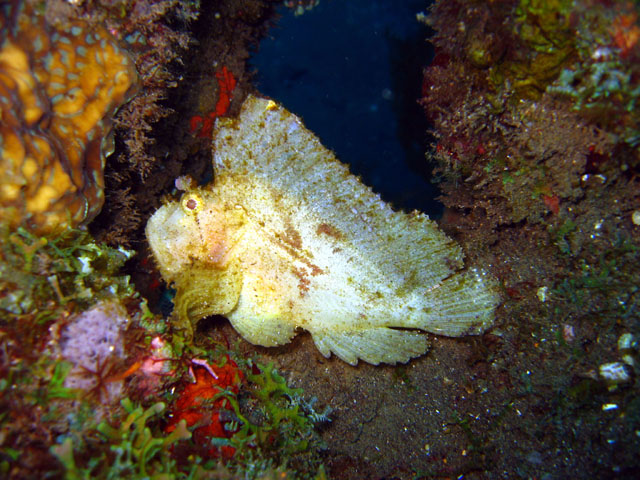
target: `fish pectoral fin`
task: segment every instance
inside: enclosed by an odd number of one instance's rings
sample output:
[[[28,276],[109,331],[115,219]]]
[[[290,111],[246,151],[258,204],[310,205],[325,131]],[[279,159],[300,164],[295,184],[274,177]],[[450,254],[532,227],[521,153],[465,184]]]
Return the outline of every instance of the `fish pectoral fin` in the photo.
[[[259,287],[261,282],[259,278],[245,275],[243,279],[243,287],[236,305],[232,311],[225,315],[229,320],[236,331],[246,340],[252,344],[269,347],[287,344],[295,334],[295,324],[287,315],[282,313],[282,309],[278,298],[264,294]]]
[[[375,365],[381,363],[394,364],[399,362],[404,363],[410,359],[424,354],[430,348],[425,334],[419,332],[407,330],[401,330],[385,327],[375,327],[370,329],[348,331],[340,330],[336,331],[326,330],[312,332],[313,339],[317,347],[325,357],[329,357],[332,352],[344,361],[352,365],[357,365],[358,358]]]
[[[241,310],[236,310],[227,316],[235,330],[246,340],[252,344],[269,347],[281,345],[288,343],[295,334],[295,330],[294,326],[287,322],[280,319],[276,316],[250,312],[245,312]]]
[[[198,269],[194,268],[179,276],[175,281],[176,294],[174,300],[175,310],[182,323],[190,322],[194,325],[198,320],[211,315],[224,315],[233,310],[239,300],[242,284],[241,270],[236,269],[217,270],[213,269]]]

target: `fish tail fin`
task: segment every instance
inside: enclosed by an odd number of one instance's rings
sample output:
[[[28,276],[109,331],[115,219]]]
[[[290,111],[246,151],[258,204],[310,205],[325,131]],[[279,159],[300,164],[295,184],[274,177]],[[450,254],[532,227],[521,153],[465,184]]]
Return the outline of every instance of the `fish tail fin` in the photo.
[[[493,325],[495,315],[494,311],[500,300],[496,281],[484,271],[476,269],[470,269],[451,276],[436,286],[424,292],[424,296],[420,301],[422,309],[400,326],[408,328],[417,328],[435,334],[454,337],[469,335],[480,335]]]

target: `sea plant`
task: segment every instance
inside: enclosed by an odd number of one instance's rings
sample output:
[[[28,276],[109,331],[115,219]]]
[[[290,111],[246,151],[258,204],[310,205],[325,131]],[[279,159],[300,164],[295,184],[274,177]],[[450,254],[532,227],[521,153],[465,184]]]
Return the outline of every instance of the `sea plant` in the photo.
[[[129,277],[117,274],[132,252],[97,244],[86,231],[70,229],[51,237],[39,236],[22,227],[12,231],[4,224],[0,229],[0,309],[5,318],[23,321],[32,318],[37,324],[56,318],[62,311],[86,308],[100,299],[106,298],[134,296],[135,292],[129,281]]]
[[[246,374],[250,385],[246,391],[237,396],[225,391],[219,393],[227,398],[237,419],[232,428],[237,430],[230,439],[218,439],[221,445],[230,445],[236,449],[235,460],[244,470],[259,461],[279,469],[292,469],[304,478],[315,478],[321,471],[321,464],[319,454],[323,444],[315,429],[316,425],[327,421],[331,409],[327,408],[322,412],[316,412],[313,407],[315,400],[307,401],[303,399],[303,390],[290,387],[285,379],[277,371],[272,363],[265,365],[248,360],[250,372]]]
[[[86,465],[79,465],[76,459],[72,438],[67,437],[60,443],[53,446],[51,450],[65,467],[65,480],[73,480],[89,478],[111,479],[162,479],[185,478],[177,469],[176,462],[171,456],[169,447],[181,440],[191,438],[191,433],[187,430],[185,421],[180,422],[174,431],[165,436],[155,436],[147,422],[165,410],[165,404],[161,402],[156,403],[145,409],[140,406],[136,406],[127,397],[120,402],[128,416],[115,427],[104,421],[96,428],[102,435],[100,442]]]

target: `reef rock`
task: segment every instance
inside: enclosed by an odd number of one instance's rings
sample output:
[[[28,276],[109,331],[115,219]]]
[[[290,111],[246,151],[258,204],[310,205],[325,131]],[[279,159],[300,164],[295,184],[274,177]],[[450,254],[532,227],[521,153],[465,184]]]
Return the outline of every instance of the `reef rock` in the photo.
[[[109,134],[111,117],[115,109],[123,103],[136,83],[137,76],[133,62],[104,27],[89,25],[79,19],[57,27],[49,24],[40,10],[29,2],[3,2],[0,14],[0,217],[13,227],[24,225],[42,233],[85,224],[95,217],[103,205],[103,173],[105,156],[114,146]]]
[[[215,181],[210,187],[190,189],[181,198],[160,208],[148,222],[146,234],[164,279],[176,285],[176,317],[187,328],[201,318],[215,314],[225,315],[244,338],[257,345],[272,346],[288,343],[299,328],[310,332],[318,349],[327,357],[331,352],[352,365],[360,359],[373,364],[403,362],[427,352],[428,340],[421,330],[447,336],[479,334],[491,327],[498,298],[494,280],[481,269],[463,269],[463,250],[422,213],[397,213],[347,170],[294,115],[272,101],[250,96],[245,102],[238,120],[218,120],[213,139]]]

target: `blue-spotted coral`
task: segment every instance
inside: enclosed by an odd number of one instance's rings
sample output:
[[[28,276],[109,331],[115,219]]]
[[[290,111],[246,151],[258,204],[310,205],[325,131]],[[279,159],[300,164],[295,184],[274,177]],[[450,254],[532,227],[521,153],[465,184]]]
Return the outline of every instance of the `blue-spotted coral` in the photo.
[[[13,227],[23,225],[42,233],[86,224],[97,215],[103,204],[103,173],[105,157],[113,143],[109,136],[111,119],[115,109],[125,101],[136,82],[136,73],[132,61],[105,28],[76,20],[57,26],[48,23],[45,16],[26,1],[0,7],[0,167],[0,216]]]

